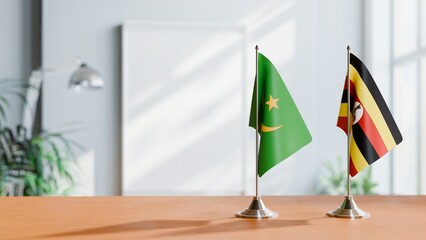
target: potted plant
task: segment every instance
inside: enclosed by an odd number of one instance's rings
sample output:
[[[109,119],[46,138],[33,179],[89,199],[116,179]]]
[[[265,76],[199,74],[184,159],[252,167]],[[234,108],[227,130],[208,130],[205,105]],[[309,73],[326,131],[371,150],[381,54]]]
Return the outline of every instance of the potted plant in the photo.
[[[327,161],[324,165],[326,171],[324,175],[320,176],[321,186],[319,192],[321,194],[343,195],[346,194],[347,188],[347,164],[343,161],[341,157],[337,157],[337,161]],[[357,175],[356,177],[351,179],[350,184],[350,188],[352,193],[356,195],[366,195],[377,194],[375,190],[378,184],[372,180],[372,171],[371,166]]]
[[[82,148],[77,143],[64,136],[65,132],[58,132],[42,131],[32,136],[27,136],[27,129],[19,124],[14,130],[4,125],[4,121],[7,117],[7,110],[11,110],[8,95],[20,98],[26,104],[24,91],[32,87],[22,81],[12,80],[2,80],[0,83],[0,194],[4,196],[66,195],[73,186],[75,181],[71,168],[76,165],[74,150],[75,147]]]

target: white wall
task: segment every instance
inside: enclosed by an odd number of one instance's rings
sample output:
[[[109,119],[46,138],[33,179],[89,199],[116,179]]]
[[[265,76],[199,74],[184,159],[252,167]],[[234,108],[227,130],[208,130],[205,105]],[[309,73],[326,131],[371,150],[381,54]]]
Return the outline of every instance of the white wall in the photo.
[[[391,67],[391,40],[390,17],[391,1],[385,0],[367,2],[365,6],[366,13],[365,32],[365,43],[366,63],[380,90],[389,107],[392,112],[392,102],[388,100],[392,100],[391,87],[392,70]],[[372,165],[373,177],[374,181],[379,183],[377,190],[380,194],[393,194],[393,186],[391,172],[392,165],[390,156],[394,151],[393,149],[392,152],[384,156],[381,160],[376,162]],[[375,14],[375,12],[379,12],[381,14]]]
[[[83,92],[77,95],[66,90],[67,82],[66,76],[59,76],[44,82],[43,111],[43,123],[45,127],[57,126],[68,122],[79,121],[89,128],[75,135],[75,139],[88,148],[94,158],[94,167],[93,172],[96,195],[114,195],[120,193],[120,104],[121,58],[120,25],[126,20],[218,22],[244,25],[248,28],[249,46],[260,45],[262,52],[272,60],[279,70],[313,136],[313,142],[288,160],[273,169],[261,179],[261,194],[313,194],[318,181],[318,173],[324,160],[335,160],[338,155],[344,156],[345,148],[345,135],[335,126],[346,68],[346,47],[349,43],[358,56],[362,57],[362,1],[353,0],[349,1],[330,0],[272,1],[251,0],[247,1],[206,1],[184,0],[179,1],[93,0],[78,0],[72,1],[44,0],[43,5],[43,62],[45,66],[60,66],[72,63],[74,58],[79,56],[101,72],[106,81],[106,86],[101,92]],[[254,71],[253,61],[247,66]],[[253,71],[248,80],[252,81]],[[248,186],[253,186],[253,182],[249,182]]]
[[[425,77],[421,69],[421,60],[426,58],[425,52],[420,49],[425,46],[421,44],[422,36],[426,31],[426,18],[421,18],[423,11],[416,4],[426,5],[424,1],[399,1],[380,0],[366,2],[366,32],[365,36],[366,42],[365,46],[368,54],[368,66],[388,105],[400,130],[404,140],[381,160],[373,165],[373,174],[375,181],[379,183],[378,192],[382,194],[393,194],[402,195],[425,194],[426,190],[425,186],[426,166],[423,162],[425,131],[422,123],[426,116],[423,105],[425,97],[423,93],[426,88],[424,83]]]
[[[31,69],[31,41],[30,18],[30,7],[29,0],[0,0],[0,79],[6,78],[21,79],[26,80],[29,76]],[[8,112],[7,126],[15,128],[15,124],[20,123],[22,112],[22,104],[17,98],[10,98],[11,103],[11,108]]]

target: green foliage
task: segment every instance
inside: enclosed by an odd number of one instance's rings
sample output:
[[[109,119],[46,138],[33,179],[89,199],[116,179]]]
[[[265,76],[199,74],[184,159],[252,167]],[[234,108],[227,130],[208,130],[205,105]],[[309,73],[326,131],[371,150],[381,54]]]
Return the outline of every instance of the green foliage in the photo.
[[[33,137],[29,138],[25,137],[25,129],[19,125],[14,133],[10,128],[3,128],[0,132],[0,167],[1,165],[0,177],[2,188],[1,195],[22,195],[27,196],[56,195],[60,194],[59,180],[64,186],[74,186],[74,181],[73,174],[70,169],[70,165],[74,164],[75,155],[73,149],[74,143],[65,137],[60,133],[54,133],[45,131]]]
[[[7,117],[7,110],[10,110],[9,96],[14,96],[21,100],[26,104],[26,99],[24,91],[32,86],[19,80],[2,80],[0,83],[0,195],[17,196],[66,195],[74,185],[75,181],[73,172],[71,170],[73,165],[76,165],[74,149],[82,147],[63,134],[75,131],[69,130],[58,132],[42,131],[33,136],[29,137],[25,128],[19,125],[13,130],[3,125]]]
[[[347,182],[347,167],[346,162],[343,161],[341,157],[338,157],[337,161],[329,161],[324,164],[325,172],[326,174],[320,177],[321,184],[320,193],[323,194],[342,195],[346,194]],[[355,176],[350,182],[351,194],[358,195],[363,195],[376,194],[375,189],[378,184],[372,181],[372,171],[371,167],[369,167],[362,171]]]

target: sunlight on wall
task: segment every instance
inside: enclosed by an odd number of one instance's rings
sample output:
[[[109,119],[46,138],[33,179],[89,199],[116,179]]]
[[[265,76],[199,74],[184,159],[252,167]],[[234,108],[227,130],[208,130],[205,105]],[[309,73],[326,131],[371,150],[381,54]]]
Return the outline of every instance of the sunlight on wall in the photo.
[[[418,115],[417,111],[419,102],[418,103],[416,75],[416,64],[411,63],[404,66],[399,67],[395,69],[394,92],[394,112],[393,110],[394,117],[404,138],[403,142],[393,150],[394,152],[395,165],[394,169],[395,179],[404,181],[395,181],[395,194],[415,194],[417,190],[417,182],[418,176],[417,172],[418,146],[417,142],[418,138],[418,131],[417,127]]]
[[[274,29],[263,36],[259,37],[259,43],[263,46],[269,54],[268,57],[272,59],[275,65],[279,67],[279,72],[284,73],[288,67],[288,62],[294,58],[295,52],[297,48],[296,45],[296,33],[295,29],[296,25],[296,19],[291,19],[286,22],[283,22],[282,25]],[[270,51],[270,46],[275,46],[274,51]],[[284,38],[281,36],[285,36]]]
[[[345,68],[345,50],[348,43],[361,53],[363,49],[363,1],[353,0],[270,0],[204,1],[200,4],[190,0],[169,1],[166,8],[156,1],[140,0],[106,1],[102,3],[104,11],[90,21],[72,18],[72,12],[80,11],[84,15],[90,15],[99,5],[97,0],[85,8],[78,8],[83,2],[46,1],[43,16],[47,19],[43,34],[43,62],[49,65],[58,65],[80,54],[103,73],[108,84],[98,95],[78,97],[68,95],[64,87],[66,81],[52,81],[44,86],[43,123],[46,127],[64,122],[64,119],[76,119],[90,124],[94,132],[79,134],[76,140],[96,151],[96,195],[125,194],[200,194],[207,193],[230,194],[252,193],[254,188],[254,130],[248,127],[247,123],[254,78],[254,45],[259,43],[261,52],[273,62],[281,74],[313,136],[313,142],[273,169],[261,179],[261,194],[314,194],[322,162],[334,159],[344,151],[344,136],[335,126],[336,118]],[[157,22],[141,29],[138,41],[128,42],[132,46],[128,52],[120,48],[126,41],[120,38],[123,21]],[[180,24],[189,22],[192,30],[185,30]],[[213,24],[217,27],[198,28],[194,25],[206,25]],[[84,41],[73,41],[75,36],[85,36]],[[120,87],[127,88],[125,96],[121,96]],[[133,79],[126,87],[123,79]],[[125,135],[120,147],[121,134]],[[62,111],[65,105],[70,111]]]
[[[174,79],[178,79],[189,75],[195,71],[203,65],[209,62],[211,58],[226,51],[231,47],[242,43],[241,34],[235,33],[235,29],[231,32],[217,33],[207,38],[205,42],[200,44],[197,48],[192,50],[187,53],[188,55],[181,59],[174,68],[171,77]],[[241,27],[241,31],[243,30]]]
[[[394,12],[395,16],[394,25],[395,23],[394,39],[395,37],[394,46],[394,57],[399,57],[408,53],[415,51],[417,47],[417,8],[416,4],[417,0],[395,0]]]
[[[132,37],[128,39],[129,48],[128,57],[129,61],[128,98],[129,103],[125,150],[129,156],[125,159],[123,193],[128,194],[237,194],[242,192],[242,126],[242,69],[242,33],[238,31],[184,27],[177,30],[169,27],[148,30],[142,25],[143,31],[136,31]],[[168,50],[172,57],[156,62],[158,51],[149,51],[137,47],[154,41],[162,35],[169,40],[162,43],[158,48]],[[141,69],[140,66],[149,66]]]
[[[317,42],[321,43],[327,34],[315,29],[333,32],[338,30],[328,28],[327,23],[339,19],[340,15],[328,17],[329,9],[324,7],[321,19],[324,23],[318,23],[317,8],[306,10],[304,4],[317,6],[315,1],[298,2],[290,1],[272,1],[257,5],[249,11],[234,25],[220,23],[203,29],[197,27],[201,22],[185,27],[175,23],[144,25],[139,30],[127,26],[134,38],[124,38],[125,49],[123,58],[124,76],[128,83],[125,87],[125,123],[123,178],[123,195],[242,194],[250,195],[254,193],[255,131],[247,125],[255,72],[255,55],[254,46],[258,43],[261,52],[274,63],[284,80],[314,137],[314,142],[269,171],[261,180],[261,194],[313,194],[318,181],[318,172],[324,159],[318,152],[328,143],[334,160],[340,150],[335,145],[340,139],[332,139],[332,134],[319,140],[314,136],[319,125],[326,133],[330,129],[341,135],[335,124],[336,113],[340,97],[344,62],[340,62],[341,58],[327,55],[318,56]],[[347,40],[358,32],[352,30],[343,38],[337,33],[332,42],[342,45],[343,61]],[[317,76],[319,66],[332,66],[332,70],[324,76]],[[334,103],[323,102],[324,109],[318,110],[319,103],[316,96]],[[325,89],[328,94],[325,98],[318,92]],[[333,43],[323,49],[336,48]],[[327,97],[337,95],[336,99]]]
[[[422,60],[426,52],[422,47],[426,26],[425,18],[422,13],[425,8],[424,1],[411,0],[407,1],[401,0],[387,1],[383,0],[379,2],[372,1],[367,3],[369,13],[367,20],[368,25],[373,27],[367,27],[367,38],[372,42],[366,46],[370,60],[374,63],[371,70],[379,75],[375,76],[393,115],[403,137],[402,143],[398,146],[379,163],[375,164],[373,174],[379,185],[379,194],[426,194],[426,168],[422,162],[424,154],[423,145],[426,136],[422,123],[426,117],[423,104],[426,100],[423,93],[425,89],[424,81],[425,77],[422,72]],[[389,164],[381,163],[389,160]]]
[[[247,27],[248,31],[252,32],[259,29],[264,28],[272,21],[274,21],[278,18],[282,17],[284,13],[287,17],[290,11],[294,6],[294,0],[288,1],[269,1],[259,5],[256,9],[245,18],[238,23]]]

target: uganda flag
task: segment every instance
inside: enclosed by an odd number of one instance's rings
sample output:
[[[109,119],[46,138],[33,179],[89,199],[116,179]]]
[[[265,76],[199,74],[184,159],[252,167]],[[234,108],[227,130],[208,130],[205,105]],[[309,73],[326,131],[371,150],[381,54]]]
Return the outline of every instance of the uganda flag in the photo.
[[[350,84],[350,102],[352,129],[350,139],[350,175],[354,176],[366,167],[370,165],[383,156],[402,141],[402,136],[377,86],[370,73],[363,63],[355,56],[355,55],[350,54],[349,74]],[[340,109],[337,126],[348,134],[347,124],[348,118],[347,114],[348,100],[347,96],[348,92],[347,85],[347,79],[345,83]]]
[[[310,133],[289,92],[274,65],[262,54],[258,52],[258,126],[258,130],[261,137],[260,142],[258,162],[258,174],[261,176],[270,169],[312,141]],[[256,85],[254,86],[249,125],[256,129]]]

